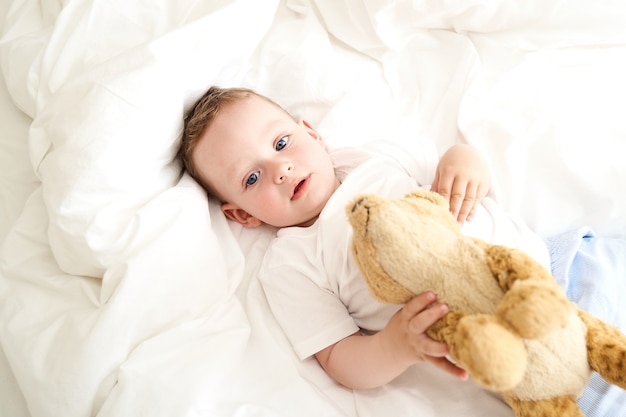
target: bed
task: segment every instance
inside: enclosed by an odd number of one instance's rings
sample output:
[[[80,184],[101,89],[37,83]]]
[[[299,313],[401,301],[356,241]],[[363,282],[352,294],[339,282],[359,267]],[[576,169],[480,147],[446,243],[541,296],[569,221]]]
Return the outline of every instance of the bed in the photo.
[[[9,417],[72,416],[226,416],[249,417],[292,416],[513,416],[501,399],[471,382],[456,381],[426,365],[416,365],[384,388],[351,391],[332,382],[312,359],[299,362],[270,312],[255,273],[272,233],[271,229],[242,229],[229,222],[174,160],[185,110],[211,85],[251,87],[275,99],[296,116],[306,116],[332,146],[352,146],[383,138],[401,143],[420,137],[433,138],[441,152],[456,141],[475,144],[491,160],[495,195],[504,206],[544,237],[587,225],[599,235],[626,237],[626,76],[626,7],[621,0],[436,1],[264,0],[181,1],[177,0],[6,0],[2,2],[0,52],[2,74],[0,128],[0,242],[0,415]]]

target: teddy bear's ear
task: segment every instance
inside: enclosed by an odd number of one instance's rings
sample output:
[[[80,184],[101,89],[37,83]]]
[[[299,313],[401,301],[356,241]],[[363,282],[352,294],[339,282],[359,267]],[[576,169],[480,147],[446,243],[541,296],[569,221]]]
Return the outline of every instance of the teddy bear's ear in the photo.
[[[405,198],[418,198],[425,199],[437,205],[447,208],[449,208],[449,204],[447,200],[443,197],[437,193],[429,191],[422,189],[418,189],[406,195]]]
[[[370,207],[379,203],[383,200],[380,196],[372,194],[360,194],[348,204],[346,206],[345,210],[350,223],[355,230],[360,230],[367,222]]]

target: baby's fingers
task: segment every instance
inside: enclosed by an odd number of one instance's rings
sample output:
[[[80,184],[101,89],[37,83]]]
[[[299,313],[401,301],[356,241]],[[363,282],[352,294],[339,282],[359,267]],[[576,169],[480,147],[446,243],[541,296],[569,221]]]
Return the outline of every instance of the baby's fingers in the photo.
[[[465,220],[472,221],[475,215],[475,213],[482,199],[486,196],[489,189],[489,186],[481,182],[477,187],[476,194],[472,207],[467,216]]]
[[[417,334],[425,333],[427,329],[437,321],[442,318],[447,314],[449,310],[447,305],[437,303],[417,314],[410,320],[409,327],[411,331]]]
[[[430,338],[426,335],[424,335],[420,340],[419,346],[416,346],[416,351],[417,349],[425,360],[431,361],[436,358],[445,359],[450,353],[448,346],[445,343],[436,341]]]
[[[466,182],[459,181],[455,183],[450,201],[450,211],[460,224],[466,221],[475,208],[479,200],[478,194],[478,185],[472,181]]]
[[[458,210],[459,211],[451,211],[454,217],[455,216],[458,223],[461,224],[472,219],[477,205],[478,201],[474,196],[467,194],[464,198]]]
[[[437,297],[435,293],[431,291],[427,291],[415,296],[405,304],[401,310],[405,320],[409,320],[419,313],[425,310],[430,305],[435,302]]]

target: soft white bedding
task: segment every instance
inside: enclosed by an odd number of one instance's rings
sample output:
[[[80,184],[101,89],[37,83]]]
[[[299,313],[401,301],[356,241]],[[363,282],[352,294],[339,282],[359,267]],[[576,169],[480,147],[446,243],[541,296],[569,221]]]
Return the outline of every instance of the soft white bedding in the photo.
[[[210,85],[245,85],[273,97],[293,113],[308,118],[333,146],[353,145],[383,138],[401,142],[420,136],[432,137],[442,150],[458,140],[475,144],[491,159],[496,192],[501,203],[545,237],[587,224],[599,234],[626,237],[626,123],[626,7],[621,0],[450,1],[250,0],[196,1],[76,0],[4,0],[0,56],[3,78],[0,147],[1,218],[0,283],[0,415],[5,416],[358,416],[509,416],[511,411],[497,398],[471,383],[457,382],[425,365],[412,368],[387,387],[355,393],[332,383],[312,360],[299,362],[273,319],[254,274],[271,231],[242,229],[227,223],[214,203],[172,162],[181,131],[183,111]]]

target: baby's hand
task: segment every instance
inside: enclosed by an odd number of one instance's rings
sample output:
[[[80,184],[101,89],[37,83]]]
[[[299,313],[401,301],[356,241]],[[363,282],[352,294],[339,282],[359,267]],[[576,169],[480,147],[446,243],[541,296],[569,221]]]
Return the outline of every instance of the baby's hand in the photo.
[[[474,147],[464,144],[456,144],[443,154],[438,164],[431,190],[443,196],[449,201],[450,211],[459,223],[472,220],[477,206],[490,189],[490,174],[488,166],[482,154]]]
[[[448,311],[447,305],[436,302],[436,295],[432,292],[428,291],[413,298],[391,318],[386,327],[380,332],[383,341],[388,345],[384,348],[394,350],[397,360],[404,362],[408,366],[418,362],[430,362],[443,370],[463,379],[467,379],[467,372],[448,360],[449,349],[445,343],[438,342],[432,339],[425,333],[428,328],[438,320],[446,315]]]

